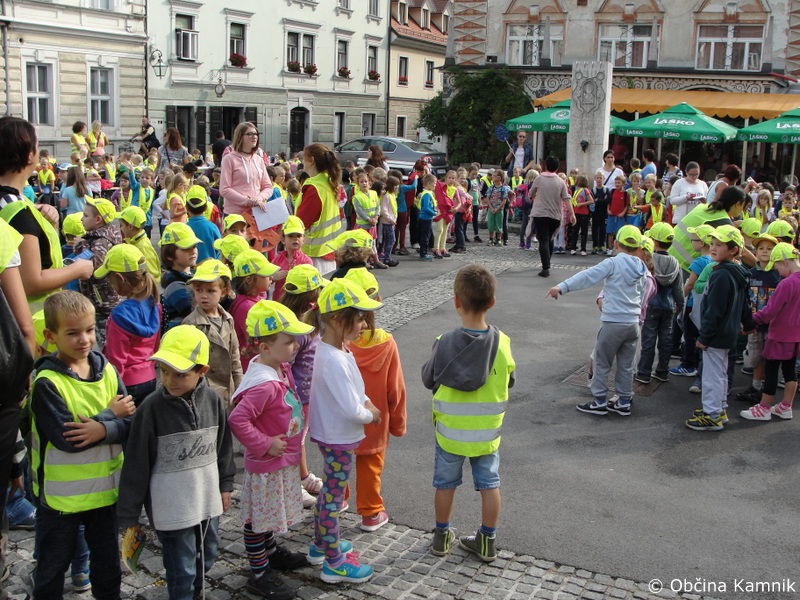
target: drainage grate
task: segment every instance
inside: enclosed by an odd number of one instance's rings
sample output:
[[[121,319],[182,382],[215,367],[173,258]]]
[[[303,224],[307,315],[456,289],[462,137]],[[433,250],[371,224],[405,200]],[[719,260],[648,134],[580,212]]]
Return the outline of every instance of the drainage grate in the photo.
[[[584,365],[560,382],[584,388],[588,392],[587,379],[588,365]],[[642,384],[634,380],[634,384],[633,389],[635,397],[649,396],[653,394],[659,387],[663,383],[653,378],[649,384]],[[612,366],[609,376],[609,394],[611,395],[614,391],[615,366]]]

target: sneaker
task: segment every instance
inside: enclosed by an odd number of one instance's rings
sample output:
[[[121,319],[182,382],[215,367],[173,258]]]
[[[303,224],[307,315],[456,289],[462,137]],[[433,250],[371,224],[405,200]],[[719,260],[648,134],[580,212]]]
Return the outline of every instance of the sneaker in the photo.
[[[444,530],[438,528],[434,528],[433,539],[431,546],[431,553],[436,556],[445,556],[450,552],[452,545],[455,540],[455,534],[452,529],[449,528]]]
[[[429,255],[424,255],[419,258],[420,261],[431,261],[434,259]]]
[[[89,591],[91,588],[90,575],[89,571],[72,575],[72,579],[73,591],[80,593]]]
[[[508,240],[503,240],[502,244],[503,246],[507,246],[508,244]]]
[[[529,250],[531,249],[531,245],[529,244],[525,244],[525,250]]]
[[[246,590],[253,594],[274,600],[289,600],[295,597],[294,593],[285,583],[278,574],[268,567],[264,572],[261,577],[255,578],[252,574],[249,578],[246,585]]]
[[[15,524],[9,526],[9,530],[33,530],[35,526],[36,518],[36,512],[34,511],[33,513],[19,522]]]
[[[744,362],[744,358],[742,354],[740,354],[736,356],[735,361],[736,364],[743,364]]]
[[[782,419],[787,420],[792,419],[792,405],[786,404],[782,402],[778,404],[773,406],[771,410],[772,414]]]
[[[592,252],[591,250],[591,255],[595,255],[598,254],[598,249],[597,247],[593,247]]]
[[[697,369],[684,367],[683,365],[679,365],[669,370],[670,374],[678,376],[691,377],[697,376]]]
[[[583,256],[587,256],[587,252],[585,250],[581,250],[580,255]]]
[[[521,242],[520,241],[519,247],[520,249],[524,249],[525,248],[525,244]]]
[[[490,536],[479,531],[473,536],[464,536],[459,539],[459,544],[461,548],[477,555],[484,562],[493,562],[497,557],[495,549],[495,536]]]
[[[658,380],[662,382],[667,382],[669,378],[669,372],[667,371],[655,371],[652,376],[657,380]]]
[[[368,565],[362,565],[357,561],[358,553],[348,553],[344,562],[337,567],[331,567],[325,559],[320,576],[323,582],[330,583],[344,582],[355,583],[361,583],[370,579],[373,574],[373,568]]]
[[[577,250],[570,250],[570,255],[575,255],[577,254]]]
[[[608,256],[612,256],[613,254],[613,250],[612,248],[608,248],[605,252],[606,255]]]
[[[702,389],[700,385],[696,384],[692,384],[689,388],[688,392],[692,393],[696,393],[697,394],[702,393]]]
[[[417,243],[411,245],[411,248],[417,250],[419,249],[419,244]]]
[[[635,381],[645,384],[649,384],[651,381],[651,375],[649,374],[642,374],[638,373],[634,376]]]
[[[309,543],[308,550],[306,557],[307,562],[312,565],[321,565],[325,560],[325,555],[323,550],[317,547],[313,541]],[[345,540],[339,540],[339,549],[342,554],[349,554],[352,550],[352,542]]]
[[[433,253],[433,258],[436,259],[443,259],[443,257],[440,253],[436,252]]]
[[[743,410],[739,413],[741,417],[748,420],[765,421],[771,420],[772,413],[770,407],[766,407],[760,403],[753,406],[749,409]]]
[[[475,236],[473,239],[474,242],[479,243],[483,243],[482,237],[481,239],[480,236]]]
[[[607,410],[618,414],[621,416],[631,416],[631,403],[629,399],[627,402],[622,402],[618,399],[612,399],[607,402]]]
[[[313,507],[316,502],[316,498],[304,489],[301,489],[302,501],[304,508],[309,508]]]
[[[722,421],[722,414],[719,418],[714,418],[700,410],[700,414],[695,414],[692,418],[685,421],[686,427],[696,431],[720,431],[724,429],[724,425]]]
[[[462,254],[466,253],[466,249],[464,248],[458,248],[454,250],[453,249],[453,253],[458,254]]]
[[[752,376],[755,369],[751,366],[745,366],[741,368],[741,373],[747,375]]]
[[[391,259],[387,259],[383,262],[389,267],[395,267],[399,265],[399,262],[395,260]]]
[[[723,410],[720,415],[719,420],[720,423],[725,424],[729,422],[728,416],[726,410],[723,409]],[[694,416],[699,416],[703,414],[704,414],[702,409],[696,409],[693,413]]]
[[[596,399],[592,401],[593,402],[577,405],[577,411],[593,414],[602,415],[606,415],[608,411],[607,403],[599,403]]]
[[[494,246],[494,239],[490,238],[487,244],[487,246]]]
[[[741,392],[735,396],[735,400],[741,402],[745,402],[754,405],[759,403],[762,395],[762,391],[755,389],[751,384],[745,391]]]
[[[301,480],[301,485],[304,490],[311,494],[317,494],[321,491],[322,485],[322,479],[313,474],[309,472],[307,476]]]
[[[387,269],[388,267],[387,265],[380,261],[376,261],[374,264],[374,267],[378,269]]]
[[[389,516],[384,510],[375,515],[368,517],[362,517],[362,521],[360,525],[361,530],[369,532],[375,531],[389,522]]]
[[[289,571],[298,569],[307,566],[308,562],[305,554],[297,552],[291,552],[282,546],[277,544],[275,552],[268,556],[269,562],[269,566],[273,569],[281,571]]]
[[[447,251],[442,251],[441,254],[441,256],[445,258],[448,258],[452,255]]]

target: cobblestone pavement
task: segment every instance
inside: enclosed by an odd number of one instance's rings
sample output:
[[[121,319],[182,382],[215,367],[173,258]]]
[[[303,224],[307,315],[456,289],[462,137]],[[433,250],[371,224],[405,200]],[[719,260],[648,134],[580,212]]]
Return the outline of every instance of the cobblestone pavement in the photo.
[[[428,553],[432,533],[392,523],[373,533],[361,532],[357,515],[346,513],[341,518],[343,539],[351,539],[363,562],[375,566],[375,575],[368,583],[357,585],[328,585],[318,578],[319,567],[308,567],[286,575],[285,580],[302,600],[318,600],[379,598],[387,600],[425,599],[430,600],[462,599],[467,600],[497,599],[522,600],[533,598],[549,600],[646,600],[660,598],[700,599],[701,595],[673,593],[669,588],[654,594],[648,584],[589,571],[503,550],[501,535],[497,561],[485,564],[456,547],[448,557],[439,558]],[[385,299],[378,325],[392,331],[452,298],[452,282],[457,268],[470,262],[479,262],[497,274],[513,267],[539,268],[538,253],[522,251],[516,247],[496,248],[470,245],[468,253],[451,257],[452,270]],[[248,570],[238,513],[239,474],[231,509],[220,521],[221,542],[219,558],[207,578],[206,598],[221,600],[256,597],[244,591]],[[137,575],[129,573],[123,577],[122,597],[152,600],[167,599],[167,593],[158,541],[150,530]],[[30,575],[34,566],[33,557],[34,535],[29,531],[11,531],[9,546],[9,562],[12,574],[5,587],[13,597],[22,597],[31,590]],[[281,539],[291,551],[304,551],[313,534],[313,517],[309,510],[304,521]],[[576,271],[585,268],[588,264],[560,264],[557,257],[552,268]],[[67,600],[87,599],[90,595],[74,593],[67,578],[65,586]]]

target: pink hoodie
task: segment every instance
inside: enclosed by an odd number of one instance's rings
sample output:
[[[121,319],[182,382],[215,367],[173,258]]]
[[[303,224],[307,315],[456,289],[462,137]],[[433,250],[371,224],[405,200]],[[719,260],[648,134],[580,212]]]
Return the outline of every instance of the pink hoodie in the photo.
[[[249,200],[259,198],[267,202],[272,196],[273,187],[266,170],[266,166],[261,156],[256,153],[248,157],[236,151],[232,152],[224,156],[222,163],[219,190],[224,199],[224,213],[229,214],[242,214],[248,208]]]

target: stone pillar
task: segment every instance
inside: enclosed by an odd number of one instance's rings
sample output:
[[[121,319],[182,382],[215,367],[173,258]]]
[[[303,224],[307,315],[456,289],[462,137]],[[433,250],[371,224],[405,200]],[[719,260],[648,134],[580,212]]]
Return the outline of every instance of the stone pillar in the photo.
[[[606,61],[576,61],[573,66],[572,77],[572,92],[570,114],[570,128],[567,139],[567,152],[566,163],[567,169],[577,168],[588,175],[591,185],[593,174],[603,165],[602,156],[608,145],[611,102],[612,64]]]

